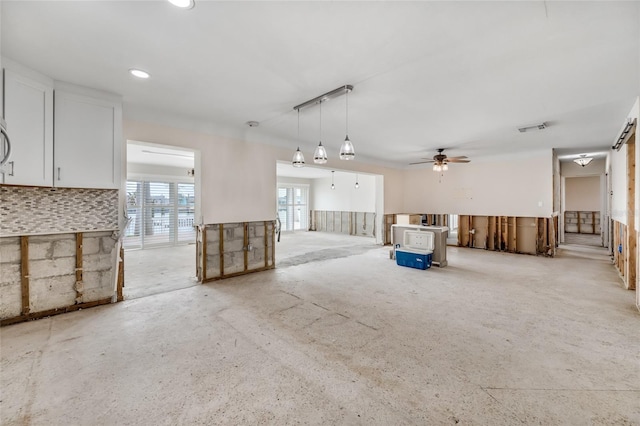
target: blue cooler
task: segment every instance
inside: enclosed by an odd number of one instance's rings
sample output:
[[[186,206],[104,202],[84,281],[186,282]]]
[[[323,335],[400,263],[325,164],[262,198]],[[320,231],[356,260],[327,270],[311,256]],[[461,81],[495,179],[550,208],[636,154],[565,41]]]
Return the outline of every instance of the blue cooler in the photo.
[[[435,240],[435,236],[433,232],[417,231],[405,230],[403,237],[403,246],[396,245],[395,254],[397,265],[425,270],[431,267]]]

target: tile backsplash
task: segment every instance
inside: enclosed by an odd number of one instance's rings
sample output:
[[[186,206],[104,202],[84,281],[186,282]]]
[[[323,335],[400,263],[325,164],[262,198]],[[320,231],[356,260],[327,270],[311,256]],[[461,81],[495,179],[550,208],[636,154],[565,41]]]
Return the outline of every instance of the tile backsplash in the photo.
[[[29,187],[28,187],[1,185],[0,190],[0,236],[10,236],[67,232],[79,232],[103,230],[116,230],[118,226],[118,190]]]

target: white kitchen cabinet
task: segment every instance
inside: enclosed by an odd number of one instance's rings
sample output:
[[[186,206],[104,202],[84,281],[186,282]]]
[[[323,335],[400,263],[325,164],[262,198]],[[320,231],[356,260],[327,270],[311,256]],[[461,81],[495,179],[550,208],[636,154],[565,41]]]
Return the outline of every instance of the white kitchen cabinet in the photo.
[[[53,80],[32,71],[13,65],[17,70],[6,68],[4,72],[4,117],[7,124],[7,129],[11,142],[11,154],[2,174],[2,183],[7,184],[39,186],[52,186],[53,182]]]
[[[121,180],[122,110],[120,97],[68,84],[56,82],[55,90],[54,139],[54,186],[61,187],[119,189]]]

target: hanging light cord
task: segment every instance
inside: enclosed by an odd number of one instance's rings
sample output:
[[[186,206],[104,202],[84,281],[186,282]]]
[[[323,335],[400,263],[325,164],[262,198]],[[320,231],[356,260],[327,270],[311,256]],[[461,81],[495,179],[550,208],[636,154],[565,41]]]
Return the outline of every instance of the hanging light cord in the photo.
[[[319,104],[319,134],[320,138],[319,142],[321,143],[322,135],[322,101],[320,101]]]
[[[349,91],[347,88],[346,93],[346,134],[348,137],[348,121],[349,123],[348,114],[349,109],[348,107],[348,103]]]
[[[300,111],[298,108],[297,113],[297,127],[298,141],[298,145],[300,142]]]

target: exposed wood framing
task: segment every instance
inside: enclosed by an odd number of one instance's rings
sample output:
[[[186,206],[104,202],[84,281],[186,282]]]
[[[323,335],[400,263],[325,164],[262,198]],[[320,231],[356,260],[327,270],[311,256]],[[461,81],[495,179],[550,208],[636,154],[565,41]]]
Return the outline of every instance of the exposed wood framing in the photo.
[[[268,247],[268,225],[266,220],[264,223],[264,251],[265,255],[264,256],[265,264],[265,268],[268,267],[269,252]]]
[[[21,300],[22,304],[21,315],[29,315],[30,309],[29,278],[29,236],[20,236],[21,252]]]
[[[271,249],[272,251],[272,255],[271,260],[272,258],[272,263],[270,267],[268,268],[274,268],[275,266],[275,224],[273,224],[272,227],[272,233],[271,231],[272,239]]]
[[[220,268],[220,276],[223,277],[224,275],[224,226],[223,224],[219,224],[219,246]]]
[[[637,261],[637,238],[635,226],[635,220],[636,212],[635,199],[636,185],[635,178],[636,174],[635,157],[635,134],[627,141],[627,185],[628,189],[627,198],[627,238],[624,240],[627,241],[627,250],[625,254],[626,268],[627,271],[626,288],[632,290],[636,289]]]
[[[201,241],[202,247],[202,268],[201,281],[203,282],[207,280],[207,227],[203,225],[202,230],[202,243]]]
[[[244,232],[244,240],[243,245],[244,243],[243,249],[244,253],[244,271],[248,271],[248,266],[249,244],[249,231],[248,226],[249,226],[247,222],[244,222],[243,226]]]
[[[462,247],[479,248],[488,250],[537,255],[554,256],[556,242],[554,225],[556,218],[513,217],[501,216],[477,216],[459,215],[458,246]],[[474,233],[469,232],[473,229]]]
[[[75,271],[75,284],[74,288],[76,293],[76,297],[75,302],[77,304],[83,302],[83,293],[84,289],[83,276],[83,233],[76,233],[76,252],[75,256],[76,260]]]
[[[77,304],[62,308],[58,308],[20,315],[20,316],[7,319],[0,321],[0,326],[4,326],[51,316],[97,306],[109,304],[111,303],[111,297],[95,301]]]
[[[120,302],[124,300],[123,289],[125,285],[125,266],[124,247],[121,246],[119,252],[118,273],[117,296],[117,301]]]
[[[581,233],[581,218],[580,213],[581,212],[577,211],[577,233]]]
[[[596,234],[596,214],[595,212],[591,212],[592,230],[592,234]]]

